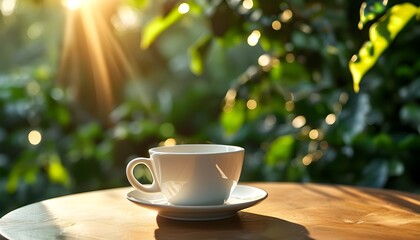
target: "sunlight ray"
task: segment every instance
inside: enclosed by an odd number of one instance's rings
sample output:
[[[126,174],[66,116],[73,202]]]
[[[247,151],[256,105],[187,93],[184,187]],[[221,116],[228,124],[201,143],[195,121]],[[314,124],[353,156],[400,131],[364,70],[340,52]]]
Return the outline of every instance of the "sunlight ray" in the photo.
[[[117,99],[116,94],[122,91],[125,80],[135,77],[135,72],[131,65],[131,61],[117,39],[113,31],[109,16],[107,16],[118,4],[120,0],[108,1],[106,6],[97,0],[90,0],[80,5],[80,9],[68,11],[64,33],[63,47],[60,66],[59,79],[61,84],[74,90],[75,96],[78,102],[99,118],[107,123],[109,114],[115,106]]]

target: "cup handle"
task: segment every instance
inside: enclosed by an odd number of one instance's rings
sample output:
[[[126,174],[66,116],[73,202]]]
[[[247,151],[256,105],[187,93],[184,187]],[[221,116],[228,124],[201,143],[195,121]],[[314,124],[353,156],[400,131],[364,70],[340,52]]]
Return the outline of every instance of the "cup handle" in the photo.
[[[128,180],[133,187],[140,191],[147,192],[160,192],[160,188],[156,180],[154,169],[151,163],[151,160],[147,158],[143,158],[139,157],[141,158],[136,158],[130,161],[127,166],[126,169],[126,175]],[[153,181],[151,185],[146,185],[142,184],[138,181],[134,175],[134,169],[138,164],[142,164],[146,166],[150,171],[152,175],[153,179]]]

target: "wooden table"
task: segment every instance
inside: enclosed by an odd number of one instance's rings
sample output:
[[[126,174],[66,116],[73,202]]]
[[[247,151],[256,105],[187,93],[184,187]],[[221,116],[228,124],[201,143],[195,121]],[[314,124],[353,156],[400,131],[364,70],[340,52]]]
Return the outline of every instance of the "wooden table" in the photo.
[[[0,219],[0,234],[7,238],[14,239],[184,239],[420,239],[420,196],[402,192],[334,185],[279,183],[253,183],[249,185],[265,189],[270,196],[259,204],[239,212],[236,216],[222,220],[196,222],[171,220],[156,216],[156,212],[133,204],[126,199],[126,195],[132,188],[121,188],[84,193],[55,198],[26,206],[13,211]]]

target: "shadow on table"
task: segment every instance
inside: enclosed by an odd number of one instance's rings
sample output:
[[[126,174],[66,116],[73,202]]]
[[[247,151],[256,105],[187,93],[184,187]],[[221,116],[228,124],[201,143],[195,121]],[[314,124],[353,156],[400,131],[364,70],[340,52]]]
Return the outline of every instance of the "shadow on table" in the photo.
[[[375,198],[379,201],[383,201],[387,205],[395,205],[402,209],[404,209],[407,211],[412,212],[416,214],[420,214],[420,199],[418,195],[406,192],[396,191],[397,190],[381,189],[369,188],[359,187],[359,193],[365,194],[371,196],[369,197]],[[348,190],[346,190],[341,186],[340,190],[350,194]]]
[[[274,239],[278,240],[287,239],[311,239],[307,230],[304,226],[276,218],[251,213],[239,212],[238,214],[230,218],[216,221],[181,221],[168,219],[158,216],[156,220],[159,228],[155,230],[155,238],[159,240],[174,239],[248,239],[256,240],[261,239]]]
[[[363,192],[383,201],[390,203],[408,211],[418,214],[420,213],[420,199],[418,195],[392,190],[388,190],[385,192],[378,189],[362,189]]]
[[[373,201],[373,199],[379,203],[380,202],[384,205],[389,206],[393,205],[405,210],[416,214],[420,213],[420,199],[418,195],[410,193],[387,189],[380,189],[365,187],[357,186],[331,185],[342,194],[332,194],[329,189],[328,191],[323,190],[323,185],[305,184],[307,185],[303,185],[303,189],[310,191],[315,194],[321,195],[329,199],[342,201],[346,199],[361,199],[361,201],[365,201],[369,199]]]

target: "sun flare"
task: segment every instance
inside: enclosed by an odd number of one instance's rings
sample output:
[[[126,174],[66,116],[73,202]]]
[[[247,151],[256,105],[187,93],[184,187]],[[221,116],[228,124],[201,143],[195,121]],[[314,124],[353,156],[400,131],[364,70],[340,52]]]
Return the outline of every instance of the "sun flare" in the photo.
[[[82,5],[84,0],[63,0],[63,4],[67,9],[71,10],[75,10],[80,9]]]
[[[64,32],[63,46],[60,65],[59,80],[62,85],[71,89],[74,93],[76,98],[80,104],[93,114],[106,121],[116,104],[116,98],[115,93],[120,91],[125,80],[133,76],[133,70],[126,52],[125,53],[115,34],[115,31],[110,20],[117,11],[119,0],[110,1],[92,0],[67,0],[64,6],[70,10],[78,10],[68,12]]]

